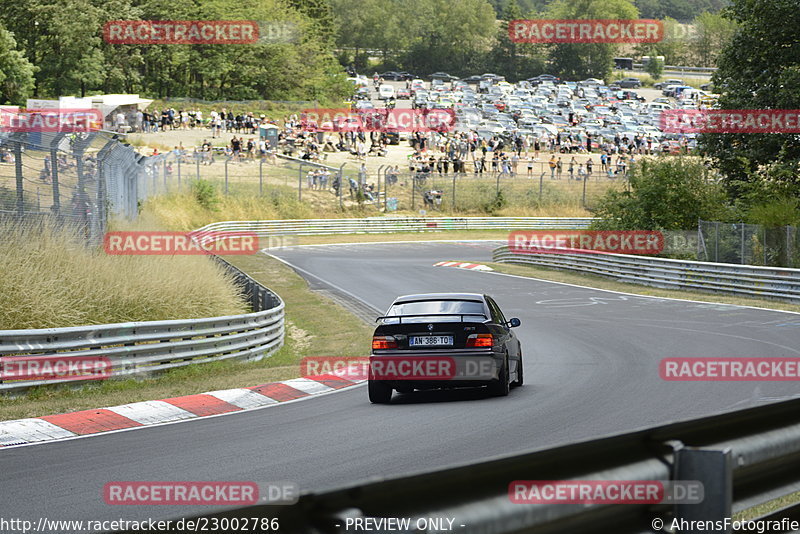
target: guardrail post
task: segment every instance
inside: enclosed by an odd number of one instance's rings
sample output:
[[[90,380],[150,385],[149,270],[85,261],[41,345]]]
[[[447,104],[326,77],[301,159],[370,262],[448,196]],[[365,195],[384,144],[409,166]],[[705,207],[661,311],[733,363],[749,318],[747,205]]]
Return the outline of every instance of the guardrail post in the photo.
[[[200,165],[201,153],[197,152],[195,156],[196,160],[196,179],[199,180],[200,178]]]
[[[676,518],[686,521],[689,525],[694,524],[704,525],[703,521],[723,521],[731,516],[733,493],[733,463],[731,449],[717,450],[712,450],[687,447],[682,447],[675,451],[675,466],[672,480],[689,480],[698,481],[703,484],[704,494],[702,502],[689,504],[676,504],[674,510]],[[680,528],[679,530],[688,534],[700,534],[702,530]],[[729,527],[726,533],[732,532]]]

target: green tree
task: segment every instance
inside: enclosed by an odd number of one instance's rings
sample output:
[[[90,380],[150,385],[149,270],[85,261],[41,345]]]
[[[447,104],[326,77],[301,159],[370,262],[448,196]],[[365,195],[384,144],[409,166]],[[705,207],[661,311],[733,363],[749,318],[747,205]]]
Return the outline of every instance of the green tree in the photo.
[[[797,30],[800,25],[800,13],[795,0],[764,0],[757,2],[746,0],[735,0],[725,15],[738,25],[730,43],[721,51],[717,69],[712,81],[722,92],[718,105],[723,109],[800,109],[800,40]],[[748,202],[757,205],[759,195],[752,192],[779,190],[800,198],[800,138],[795,134],[777,134],[738,133],[734,134],[703,134],[699,144],[722,175],[725,187],[734,200],[747,198]]]
[[[555,73],[568,79],[578,79],[588,77],[606,78],[610,76],[614,63],[613,59],[619,50],[619,45],[612,43],[560,43],[551,46],[550,66]],[[555,0],[547,10],[547,18],[557,19],[638,19],[638,9],[628,0]]]
[[[12,34],[0,24],[0,102],[5,103],[23,105],[34,89],[34,67],[17,48],[17,44]]]
[[[486,0],[460,0],[456,2],[449,0],[410,0],[405,4],[417,24],[410,24],[413,37],[408,51],[403,57],[403,62],[407,69],[422,73],[429,73],[441,70],[448,71],[452,74],[465,74],[476,68],[476,60],[489,51],[496,36],[497,28],[493,10]]]
[[[720,51],[724,49],[730,41],[736,29],[735,22],[719,14],[704,12],[696,17],[693,24],[693,34],[690,39],[691,48],[694,52],[695,61],[691,64],[697,66],[714,66]]]
[[[598,230],[687,230],[696,227],[698,219],[713,220],[727,220],[731,214],[726,206],[724,190],[713,180],[713,174],[700,160],[685,158],[641,159],[631,167],[629,174],[629,188],[625,191],[609,191],[599,202],[594,214],[602,220],[592,225]]]
[[[662,60],[657,57],[658,56],[654,54],[650,56],[650,60],[646,66],[646,72],[655,80],[659,80],[663,72],[663,68],[664,64]]]

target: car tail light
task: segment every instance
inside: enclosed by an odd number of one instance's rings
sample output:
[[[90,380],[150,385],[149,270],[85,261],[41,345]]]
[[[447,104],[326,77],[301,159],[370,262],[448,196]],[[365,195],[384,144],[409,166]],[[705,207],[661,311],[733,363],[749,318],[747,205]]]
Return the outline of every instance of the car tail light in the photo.
[[[381,349],[392,349],[397,348],[397,342],[393,336],[373,336],[372,345],[372,350]]]
[[[466,347],[492,347],[493,343],[493,334],[472,334],[467,337]]]

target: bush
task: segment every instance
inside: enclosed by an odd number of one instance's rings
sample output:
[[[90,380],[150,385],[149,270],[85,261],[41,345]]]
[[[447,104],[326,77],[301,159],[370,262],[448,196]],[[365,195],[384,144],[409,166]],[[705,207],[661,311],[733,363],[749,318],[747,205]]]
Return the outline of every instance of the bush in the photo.
[[[192,195],[198,204],[205,209],[212,211],[217,211],[220,200],[216,188],[211,182],[201,179],[196,179],[191,182],[191,187]]]
[[[603,230],[684,230],[697,228],[698,219],[711,220],[730,220],[734,213],[726,202],[726,196],[722,188],[713,178],[707,166],[700,160],[688,158],[657,158],[639,160],[629,171],[629,188],[625,191],[610,191],[599,200],[594,215],[602,219],[592,224],[594,229]]]

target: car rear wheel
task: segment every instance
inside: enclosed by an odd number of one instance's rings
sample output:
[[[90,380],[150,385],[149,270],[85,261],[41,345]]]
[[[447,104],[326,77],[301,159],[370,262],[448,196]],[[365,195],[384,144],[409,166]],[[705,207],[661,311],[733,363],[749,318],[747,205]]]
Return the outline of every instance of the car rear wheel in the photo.
[[[393,389],[384,383],[385,382],[375,380],[368,380],[368,388],[369,398],[372,403],[379,404],[390,404]]]
[[[523,363],[522,354],[520,351],[519,358],[517,368],[517,380],[511,383],[511,387],[518,387],[523,385]]]
[[[510,390],[509,379],[509,368],[508,357],[507,354],[497,380],[492,381],[489,385],[489,391],[494,396],[507,396]]]

